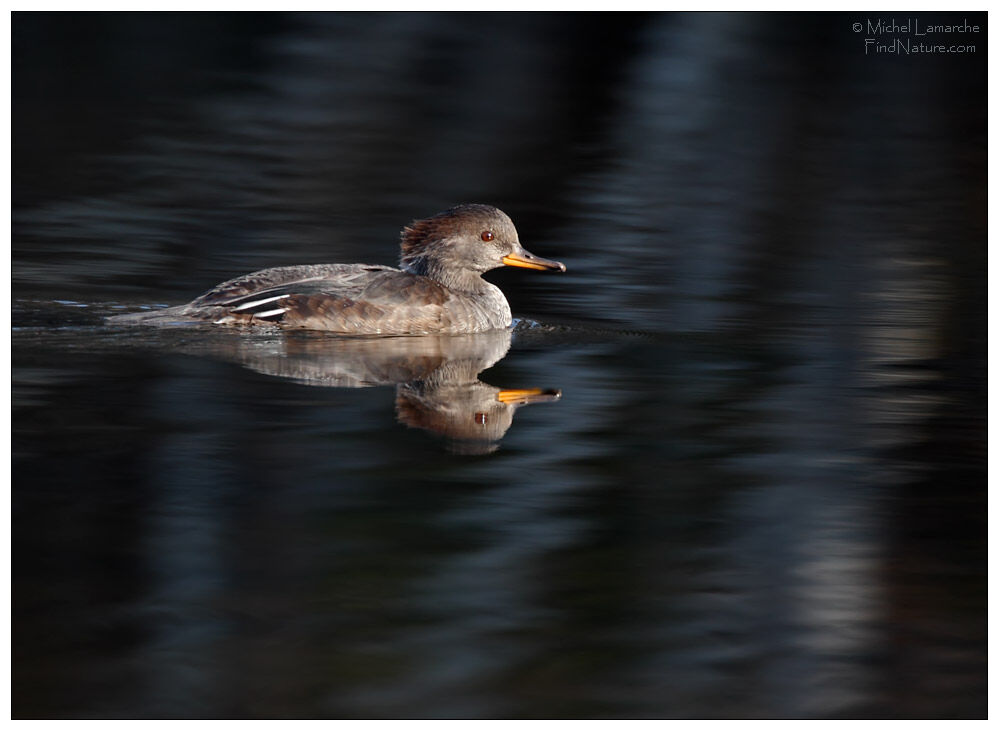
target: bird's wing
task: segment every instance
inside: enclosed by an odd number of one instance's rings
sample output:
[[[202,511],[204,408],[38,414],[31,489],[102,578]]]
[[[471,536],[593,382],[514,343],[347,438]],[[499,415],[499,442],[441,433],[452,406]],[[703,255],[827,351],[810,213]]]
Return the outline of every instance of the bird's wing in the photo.
[[[296,276],[289,281],[252,287],[252,293],[246,293],[244,278],[219,286],[227,288],[223,303],[235,317],[248,317],[273,323],[285,328],[297,328],[356,334],[437,332],[442,328],[443,306],[451,295],[443,286],[431,280],[385,267],[368,267],[360,265],[330,265],[340,267],[327,276]],[[218,302],[206,301],[209,306]]]
[[[271,298],[299,294],[313,294],[332,291],[352,295],[361,292],[373,274],[398,271],[385,266],[366,265],[332,264],[328,265],[306,265],[272,268],[251,273],[226,281],[203,294],[192,302],[191,306],[217,306],[252,309],[255,303]]]

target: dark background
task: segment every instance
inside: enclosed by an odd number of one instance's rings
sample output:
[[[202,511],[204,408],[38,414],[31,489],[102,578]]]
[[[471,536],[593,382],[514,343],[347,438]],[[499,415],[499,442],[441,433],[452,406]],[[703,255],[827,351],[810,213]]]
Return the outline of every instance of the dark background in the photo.
[[[982,14],[109,14],[13,14],[13,681],[14,717],[977,717],[986,716],[986,16]],[[516,334],[508,356],[481,376],[495,386],[561,388],[561,402],[524,408],[495,452],[471,456],[396,420],[393,388],[318,388],[266,373],[247,349],[282,357],[289,345],[278,336],[113,330],[101,318],[123,309],[185,302],[221,280],[261,267],[324,261],[395,262],[401,225],[461,202],[490,202],[511,214],[529,251],[566,262],[568,273],[494,272],[516,315],[542,324]],[[877,37],[976,46],[969,54],[864,54],[867,20],[973,25],[980,33]]]

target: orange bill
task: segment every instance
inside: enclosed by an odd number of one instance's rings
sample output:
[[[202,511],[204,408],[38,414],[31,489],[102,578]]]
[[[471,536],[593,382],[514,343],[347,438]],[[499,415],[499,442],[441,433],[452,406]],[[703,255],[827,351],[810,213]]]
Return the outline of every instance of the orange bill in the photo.
[[[496,395],[496,399],[505,404],[526,404],[553,401],[558,400],[561,396],[561,392],[556,389],[535,389],[504,389],[499,391]]]
[[[547,270],[565,272],[567,267],[560,262],[540,258],[522,249],[502,257],[502,262],[508,266],[525,268],[539,270]]]

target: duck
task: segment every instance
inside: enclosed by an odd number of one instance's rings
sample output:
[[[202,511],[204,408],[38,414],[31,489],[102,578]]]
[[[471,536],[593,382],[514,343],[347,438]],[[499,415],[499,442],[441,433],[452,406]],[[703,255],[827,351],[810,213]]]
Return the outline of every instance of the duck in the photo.
[[[403,227],[399,268],[374,264],[311,264],[265,269],[224,281],[187,304],[150,312],[134,313],[108,318],[115,324],[164,324],[196,321],[226,327],[321,331],[349,335],[469,334],[510,328],[513,320],[509,304],[500,288],[482,278],[481,274],[506,265],[533,270],[566,272],[564,263],[539,257],[524,249],[513,221],[507,214],[488,204],[461,204]]]

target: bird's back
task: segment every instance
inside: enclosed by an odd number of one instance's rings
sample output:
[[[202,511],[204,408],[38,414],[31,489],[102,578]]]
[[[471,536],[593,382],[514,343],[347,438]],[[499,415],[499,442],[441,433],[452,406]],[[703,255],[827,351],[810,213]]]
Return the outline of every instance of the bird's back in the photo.
[[[472,299],[450,290],[434,280],[386,266],[358,264],[321,264],[272,268],[251,273],[223,282],[186,305],[150,312],[111,318],[114,322],[152,324],[183,321],[204,321],[233,326],[275,326],[285,329],[305,329],[350,334],[408,334],[482,331],[509,324],[490,322],[479,313],[479,307]]]

